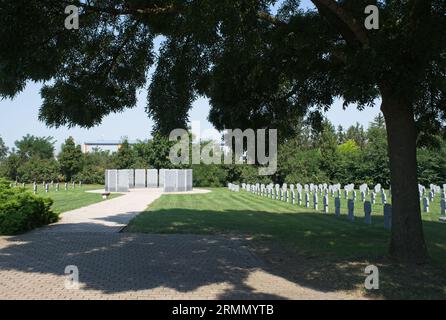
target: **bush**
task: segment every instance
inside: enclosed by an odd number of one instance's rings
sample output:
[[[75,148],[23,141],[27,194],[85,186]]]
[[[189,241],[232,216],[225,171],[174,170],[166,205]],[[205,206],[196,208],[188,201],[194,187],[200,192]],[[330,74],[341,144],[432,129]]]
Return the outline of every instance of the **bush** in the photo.
[[[192,165],[193,173],[193,185],[196,187],[221,187],[225,186],[227,179],[227,172],[223,166],[215,165],[207,165],[202,164],[198,165]]]
[[[21,188],[11,188],[8,181],[0,179],[0,235],[12,235],[28,231],[57,221],[59,216],[50,209],[53,203],[52,199],[42,198],[34,195]]]

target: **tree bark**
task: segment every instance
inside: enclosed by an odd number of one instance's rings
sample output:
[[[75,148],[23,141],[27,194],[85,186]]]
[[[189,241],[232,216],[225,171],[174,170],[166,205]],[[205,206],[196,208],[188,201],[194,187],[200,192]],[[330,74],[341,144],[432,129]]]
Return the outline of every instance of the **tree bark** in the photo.
[[[392,220],[391,239],[389,251],[390,257],[398,262],[422,264],[427,262],[428,256],[424,236],[421,215],[419,196],[417,171],[416,140],[417,135],[412,104],[410,100],[403,96],[395,96],[392,90],[382,91],[382,104],[381,109],[385,118],[388,138],[388,150],[390,162],[392,194]]]

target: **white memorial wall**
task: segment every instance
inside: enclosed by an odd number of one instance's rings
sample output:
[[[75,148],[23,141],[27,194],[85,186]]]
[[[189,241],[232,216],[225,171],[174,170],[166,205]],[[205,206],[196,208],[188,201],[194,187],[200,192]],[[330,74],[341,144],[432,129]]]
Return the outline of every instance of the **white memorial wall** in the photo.
[[[119,170],[114,169],[105,171],[105,190],[108,192],[127,192],[132,188],[163,188],[163,192],[184,192],[193,190],[193,169],[187,169],[183,170],[175,169],[162,169],[158,171],[157,169],[131,169]]]

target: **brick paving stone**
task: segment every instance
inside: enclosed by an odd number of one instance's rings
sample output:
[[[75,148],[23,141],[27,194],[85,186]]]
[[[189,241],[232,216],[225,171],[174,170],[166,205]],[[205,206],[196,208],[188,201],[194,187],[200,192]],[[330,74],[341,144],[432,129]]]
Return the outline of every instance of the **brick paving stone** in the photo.
[[[243,240],[218,236],[188,235],[154,235],[118,233],[129,221],[163,193],[158,190],[132,192],[120,197],[66,213],[58,223],[18,236],[0,237],[0,299],[165,299],[341,299],[349,296],[341,292],[323,292],[302,286],[274,273],[249,248]],[[78,290],[65,289],[65,268],[68,264],[78,267],[80,284]]]

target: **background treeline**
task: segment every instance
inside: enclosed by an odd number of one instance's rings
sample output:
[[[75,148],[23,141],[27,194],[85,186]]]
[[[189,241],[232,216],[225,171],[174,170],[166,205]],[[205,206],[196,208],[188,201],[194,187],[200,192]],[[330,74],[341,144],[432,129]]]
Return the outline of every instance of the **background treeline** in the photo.
[[[296,126],[296,135],[291,139],[279,143],[278,172],[272,177],[259,176],[256,166],[242,165],[192,165],[194,172],[194,186],[225,186],[227,182],[322,183],[354,183],[358,185],[362,183],[374,184],[380,183],[387,188],[390,182],[390,176],[387,152],[386,131],[383,117],[378,115],[366,130],[359,124],[345,130],[341,127],[336,128],[326,119],[318,131],[303,122]],[[54,140],[50,137],[36,137],[28,135],[15,142],[15,148],[8,151],[0,137],[0,177],[27,183],[35,181],[82,181],[88,184],[104,184],[104,169],[147,168],[174,168],[169,159],[169,151],[172,144],[164,137],[156,134],[151,141],[142,141],[130,146],[126,140],[117,152],[94,150],[87,154],[82,154],[80,146],[75,144],[71,137],[64,142],[58,155],[54,155]],[[426,141],[421,141],[418,150],[418,165],[420,183],[425,185],[446,183],[446,140],[439,136],[432,136]]]

